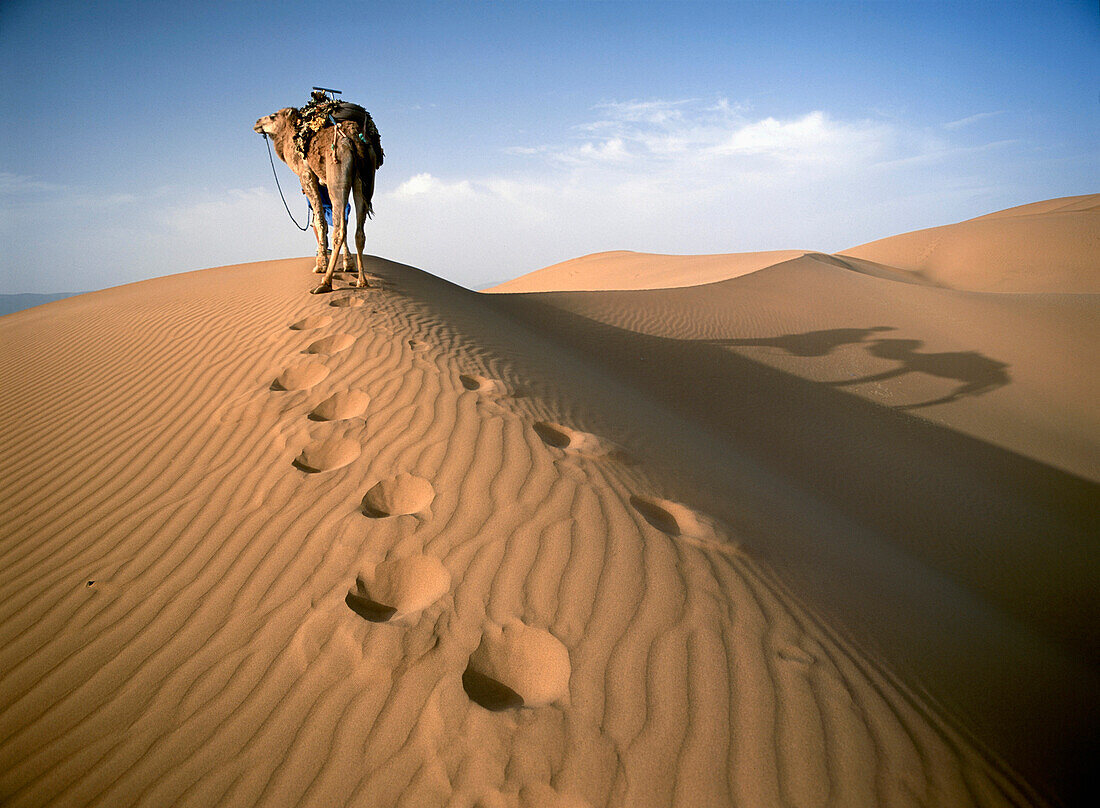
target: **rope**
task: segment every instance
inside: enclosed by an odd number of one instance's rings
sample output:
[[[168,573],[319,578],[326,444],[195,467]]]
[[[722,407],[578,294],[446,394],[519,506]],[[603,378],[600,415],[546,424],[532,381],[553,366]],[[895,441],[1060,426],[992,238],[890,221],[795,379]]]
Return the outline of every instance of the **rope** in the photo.
[[[279,183],[273,160],[269,136],[264,132],[264,138],[269,154],[269,159],[278,189],[285,208],[291,220],[299,230],[305,231],[309,228],[312,211],[312,207],[310,205],[307,215],[307,222],[305,226],[299,225],[293,216],[287,204]]]

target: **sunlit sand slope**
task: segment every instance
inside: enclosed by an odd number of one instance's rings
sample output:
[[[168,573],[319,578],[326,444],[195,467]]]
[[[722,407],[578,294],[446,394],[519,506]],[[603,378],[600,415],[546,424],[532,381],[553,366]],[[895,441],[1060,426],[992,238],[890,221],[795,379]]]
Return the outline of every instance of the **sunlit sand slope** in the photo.
[[[310,297],[309,259],[208,270],[85,295],[0,319],[0,449],[6,470],[0,493],[0,800],[6,805],[602,806],[1022,804],[1039,799],[1003,764],[959,732],[881,660],[857,649],[769,570],[765,548],[790,526],[766,516],[801,508],[784,485],[752,487],[772,472],[749,473],[733,488],[711,453],[710,427],[602,370],[508,299],[470,293],[410,268],[372,259],[375,288]],[[848,523],[838,517],[817,527],[815,542]]]
[[[719,281],[746,274],[802,255],[803,251],[777,251],[708,255],[665,255],[620,251],[604,252],[569,260],[524,275],[491,288],[490,292],[510,292],[663,288],[689,286]]]
[[[678,341],[682,347],[719,348],[880,405],[945,425],[1100,482],[1100,385],[1097,374],[1085,370],[1100,367],[1100,295],[984,294],[904,282],[842,258],[814,253],[725,282],[678,289],[648,291],[548,293],[538,300],[629,332]]]
[[[720,282],[670,288],[607,291],[597,276],[588,291],[558,291],[560,276],[582,285],[568,263],[519,278],[531,289],[543,272],[551,283],[543,294],[493,295],[517,317],[591,359],[608,374],[669,407],[679,438],[686,423],[708,428],[707,444],[691,450],[706,487],[739,491],[737,503],[709,502],[709,508],[733,520],[758,506],[774,533],[755,546],[813,605],[884,655],[1007,758],[1067,800],[1090,788],[1085,774],[1100,732],[1100,637],[1093,615],[1100,611],[1100,569],[1094,547],[1100,531],[1100,383],[1100,296],[1079,290],[1092,288],[1100,229],[1093,196],[1054,200],[998,213],[946,229],[941,242],[966,246],[966,253],[938,253],[937,273],[912,272],[893,248],[929,231],[884,240],[874,258],[809,253]],[[628,276],[634,258],[605,254],[600,268],[613,278]],[[992,288],[1033,291],[972,291],[948,286],[978,275]],[[677,480],[691,476],[692,468],[679,467]]]
[[[955,224],[907,233],[844,250],[843,255],[876,261],[912,272],[935,283],[956,289],[1016,293],[1100,293],[1100,194],[1061,198],[1017,207]]]

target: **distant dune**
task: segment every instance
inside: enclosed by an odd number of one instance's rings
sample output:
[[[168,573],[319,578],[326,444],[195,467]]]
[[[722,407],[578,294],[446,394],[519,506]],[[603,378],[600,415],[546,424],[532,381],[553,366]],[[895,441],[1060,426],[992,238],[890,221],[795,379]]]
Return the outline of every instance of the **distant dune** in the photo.
[[[0,295],[0,316],[12,313],[36,306],[73,296],[80,293],[22,293],[18,294],[6,294]]]
[[[665,255],[618,251],[593,254],[547,267],[506,282],[486,291],[507,292],[640,289],[691,286],[737,277],[800,256],[802,252],[789,250],[718,255]]]
[[[1099,446],[1100,297],[1087,291],[1095,276],[1096,196],[1043,203],[829,255],[801,250],[707,257],[603,253],[539,270],[482,295],[384,259],[370,258],[371,288],[311,297],[310,259],[263,262],[177,275],[69,298],[0,318],[0,448],[7,471],[0,489],[0,802],[6,805],[686,806],[1087,804],[1100,717]]]

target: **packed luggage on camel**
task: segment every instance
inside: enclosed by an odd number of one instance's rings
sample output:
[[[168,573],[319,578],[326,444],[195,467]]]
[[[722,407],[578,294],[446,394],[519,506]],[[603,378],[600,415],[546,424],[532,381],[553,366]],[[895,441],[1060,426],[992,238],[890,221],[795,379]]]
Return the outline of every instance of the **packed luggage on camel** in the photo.
[[[296,174],[315,214],[324,210],[326,215],[314,215],[313,226],[318,245],[315,272],[326,274],[312,293],[331,292],[336,263],[342,249],[346,250],[349,193],[355,202],[358,287],[367,286],[362,255],[365,244],[364,221],[373,211],[371,204],[376,169],[381,166],[384,157],[378,131],[369,113],[361,106],[334,98],[339,91],[314,88],[310,101],[303,109],[288,107],[259,119],[253,130],[271,139],[276,153]],[[332,252],[327,251],[327,229],[329,216],[333,226]],[[345,254],[344,269],[348,268]]]

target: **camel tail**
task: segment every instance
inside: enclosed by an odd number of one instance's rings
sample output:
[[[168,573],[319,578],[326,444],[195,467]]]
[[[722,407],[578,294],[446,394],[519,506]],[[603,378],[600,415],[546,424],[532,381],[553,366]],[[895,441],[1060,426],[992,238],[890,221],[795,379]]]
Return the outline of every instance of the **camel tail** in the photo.
[[[373,219],[374,212],[372,200],[375,184],[375,173],[381,161],[380,156],[380,143],[377,149],[357,132],[355,138],[347,138],[351,143],[356,172],[362,187],[367,206],[367,217]],[[377,138],[376,129],[373,133]]]
[[[373,219],[374,210],[372,200],[375,184],[375,177],[373,167],[369,159],[361,161],[360,170],[360,179],[367,208],[367,217]]]
[[[366,154],[361,156],[359,162],[359,171],[363,188],[364,195],[367,206],[367,214],[368,218],[373,219],[374,210],[372,200],[375,184],[375,164],[369,151]]]

